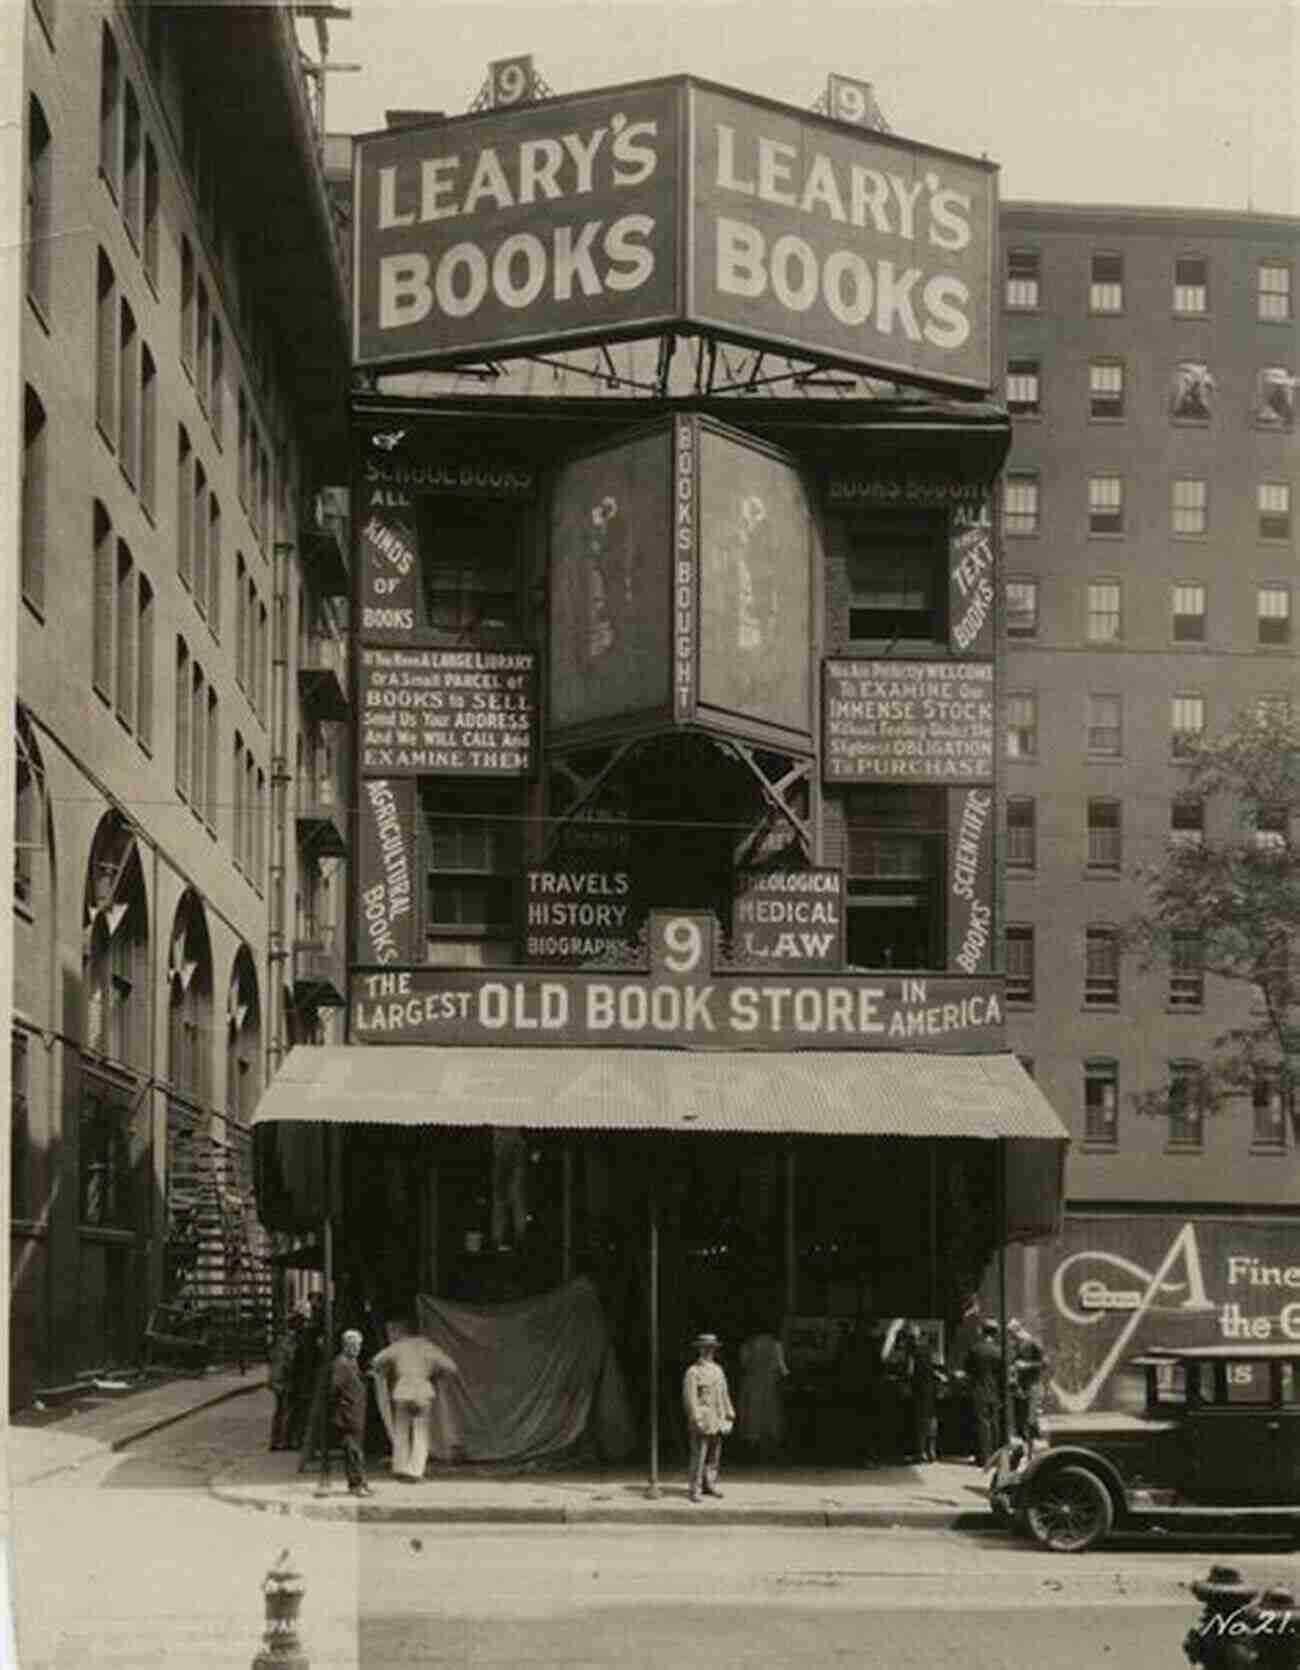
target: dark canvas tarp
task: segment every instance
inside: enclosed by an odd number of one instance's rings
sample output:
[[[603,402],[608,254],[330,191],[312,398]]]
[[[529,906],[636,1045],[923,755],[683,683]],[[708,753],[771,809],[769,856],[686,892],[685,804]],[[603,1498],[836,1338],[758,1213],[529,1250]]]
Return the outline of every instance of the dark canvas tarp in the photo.
[[[636,1438],[625,1390],[595,1287],[582,1277],[539,1297],[493,1306],[471,1306],[423,1295],[417,1300],[420,1330],[456,1362],[462,1378],[442,1380],[434,1407],[432,1453],[441,1461],[525,1463],[558,1456],[589,1437],[605,1459],[620,1459],[629,1453]]]

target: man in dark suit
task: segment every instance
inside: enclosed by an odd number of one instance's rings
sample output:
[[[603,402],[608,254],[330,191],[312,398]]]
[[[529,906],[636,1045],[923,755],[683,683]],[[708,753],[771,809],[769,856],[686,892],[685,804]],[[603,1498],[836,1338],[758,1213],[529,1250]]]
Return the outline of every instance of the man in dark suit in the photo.
[[[972,1399],[975,1419],[976,1465],[986,1467],[1000,1444],[1003,1364],[998,1325],[986,1320],[981,1325],[979,1335],[970,1348],[964,1365]]]

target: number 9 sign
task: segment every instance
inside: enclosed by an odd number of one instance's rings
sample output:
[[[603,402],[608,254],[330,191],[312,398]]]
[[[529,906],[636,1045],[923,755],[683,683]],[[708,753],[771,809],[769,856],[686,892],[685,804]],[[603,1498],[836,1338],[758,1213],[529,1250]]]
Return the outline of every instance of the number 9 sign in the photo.
[[[853,80],[836,74],[831,74],[828,79],[827,102],[828,111],[834,119],[857,125],[871,125],[874,106],[870,84]]]
[[[493,108],[506,108],[530,101],[533,95],[534,76],[532,55],[526,55],[495,61],[489,65]]]
[[[685,980],[701,972],[706,978],[711,972],[713,920],[709,915],[654,911],[651,915],[651,961],[653,970],[677,980]]]

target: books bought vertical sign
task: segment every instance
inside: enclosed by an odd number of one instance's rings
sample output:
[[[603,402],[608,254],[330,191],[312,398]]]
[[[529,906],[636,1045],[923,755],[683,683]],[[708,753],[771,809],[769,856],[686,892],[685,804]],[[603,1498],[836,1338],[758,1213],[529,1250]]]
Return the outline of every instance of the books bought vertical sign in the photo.
[[[689,417],[674,418],[673,652],[674,716],[678,722],[689,721],[694,715],[697,691],[698,595],[698,451],[696,425]]]

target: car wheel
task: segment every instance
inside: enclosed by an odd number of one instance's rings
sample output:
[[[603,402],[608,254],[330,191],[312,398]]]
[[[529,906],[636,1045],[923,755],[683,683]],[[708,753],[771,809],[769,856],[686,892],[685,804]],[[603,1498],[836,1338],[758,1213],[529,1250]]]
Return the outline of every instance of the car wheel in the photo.
[[[1114,1516],[1113,1504],[1104,1483],[1088,1467],[1066,1466],[1052,1471],[1037,1484],[1025,1511],[1028,1527],[1036,1541],[1054,1552],[1071,1553],[1083,1552],[1104,1540],[1112,1528]]]

